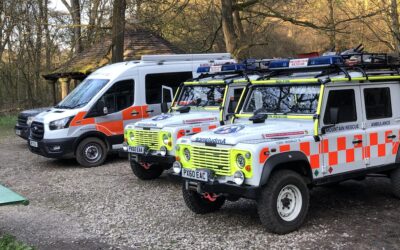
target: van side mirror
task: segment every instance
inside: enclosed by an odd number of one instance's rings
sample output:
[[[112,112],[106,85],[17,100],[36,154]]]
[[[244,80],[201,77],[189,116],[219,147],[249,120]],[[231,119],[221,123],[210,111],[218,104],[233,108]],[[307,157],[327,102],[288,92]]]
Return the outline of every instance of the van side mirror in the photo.
[[[169,105],[165,102],[163,102],[160,104],[161,108],[161,112],[163,113],[167,113],[169,109],[168,106]]]
[[[99,100],[96,105],[96,109],[97,113],[101,115],[105,115],[108,114],[108,110],[106,106],[105,105],[104,101],[100,100]]]

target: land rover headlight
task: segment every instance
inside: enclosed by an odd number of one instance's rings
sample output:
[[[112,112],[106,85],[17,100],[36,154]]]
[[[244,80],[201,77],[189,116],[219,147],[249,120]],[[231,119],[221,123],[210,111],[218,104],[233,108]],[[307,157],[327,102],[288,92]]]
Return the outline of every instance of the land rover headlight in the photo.
[[[173,168],[174,173],[179,174],[181,172],[182,166],[180,162],[176,161],[175,161],[172,166],[172,170]]]
[[[243,172],[239,170],[240,171],[237,171],[235,172],[233,178],[234,176],[234,182],[238,185],[242,185],[244,182],[245,178]]]
[[[131,131],[129,133],[129,139],[130,141],[134,141],[134,139],[135,135],[134,137],[134,133],[135,132]]]
[[[167,152],[167,148],[164,146],[163,145],[160,149],[160,152],[161,156],[166,156]]]
[[[185,147],[183,154],[184,152],[184,157],[186,161],[190,161],[191,155],[190,154],[190,150],[186,148]]]
[[[61,119],[50,122],[49,125],[50,130],[56,130],[61,129],[68,128],[71,120],[72,120],[73,117],[67,117],[62,119]]]
[[[164,134],[162,138],[163,139],[163,143],[166,145],[168,145],[170,141],[170,135],[168,134]]]
[[[238,167],[242,169],[243,168],[245,167],[246,161],[243,155],[242,154],[238,154],[236,158],[236,163]]]
[[[34,119],[34,116],[29,116],[27,119],[27,125],[30,126],[31,126],[32,123]]]

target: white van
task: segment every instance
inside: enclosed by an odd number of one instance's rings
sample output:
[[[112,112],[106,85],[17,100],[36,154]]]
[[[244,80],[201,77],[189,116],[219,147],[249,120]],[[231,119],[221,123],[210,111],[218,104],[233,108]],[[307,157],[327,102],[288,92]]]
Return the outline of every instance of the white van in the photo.
[[[82,166],[91,167],[101,165],[106,158],[108,152],[115,151],[122,148],[124,137],[124,126],[142,119],[161,114],[161,107],[168,108],[163,104],[172,102],[173,93],[183,81],[199,76],[196,69],[200,66],[216,64],[230,63],[234,61],[228,53],[213,53],[211,54],[158,55],[142,56],[141,60],[112,64],[99,69],[91,74],[75,89],[56,106],[36,116],[32,122],[30,135],[28,141],[31,152],[50,158],[64,158],[75,157]]]

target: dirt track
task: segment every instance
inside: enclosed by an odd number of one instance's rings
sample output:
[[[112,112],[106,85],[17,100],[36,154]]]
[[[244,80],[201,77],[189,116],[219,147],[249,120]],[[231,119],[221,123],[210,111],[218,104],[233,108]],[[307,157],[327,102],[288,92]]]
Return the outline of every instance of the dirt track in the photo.
[[[19,239],[40,249],[74,249],[198,248],[224,249],[229,248],[285,248],[396,249],[400,249],[400,201],[391,196],[389,182],[386,178],[369,178],[364,181],[349,181],[333,188],[316,188],[312,190],[309,215],[306,223],[299,231],[283,236],[273,235],[264,231],[259,222],[255,202],[242,199],[235,203],[229,202],[217,213],[202,216],[193,214],[185,206],[182,199],[180,184],[170,180],[165,176],[156,181],[144,182],[134,177],[130,170],[126,159],[112,158],[103,166],[96,168],[80,168],[74,160],[63,161],[47,159],[30,153],[23,140],[11,136],[0,140],[0,182],[29,198],[32,203],[28,206],[14,206],[0,207],[0,234],[11,233]]]

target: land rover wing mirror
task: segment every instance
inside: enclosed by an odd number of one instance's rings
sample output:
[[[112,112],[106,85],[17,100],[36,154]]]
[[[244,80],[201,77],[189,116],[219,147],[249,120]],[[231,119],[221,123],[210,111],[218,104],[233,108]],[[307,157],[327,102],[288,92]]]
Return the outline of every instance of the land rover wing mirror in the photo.
[[[171,103],[173,99],[173,89],[170,87],[163,85],[162,86],[162,93],[161,98],[162,96],[161,105],[161,112],[163,113],[167,113],[169,109],[168,104],[169,103]]]

